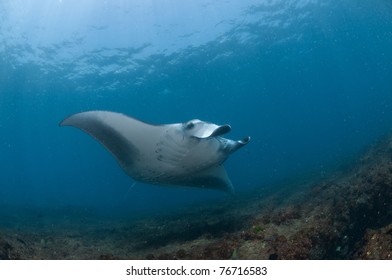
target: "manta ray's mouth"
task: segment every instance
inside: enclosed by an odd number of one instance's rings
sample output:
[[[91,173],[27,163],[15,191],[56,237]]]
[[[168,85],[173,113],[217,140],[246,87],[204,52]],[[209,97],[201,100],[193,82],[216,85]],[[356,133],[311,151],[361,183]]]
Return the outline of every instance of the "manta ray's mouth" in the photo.
[[[217,128],[212,132],[210,136],[213,137],[220,136],[225,134],[231,131],[231,126],[226,124],[227,125],[222,125]]]

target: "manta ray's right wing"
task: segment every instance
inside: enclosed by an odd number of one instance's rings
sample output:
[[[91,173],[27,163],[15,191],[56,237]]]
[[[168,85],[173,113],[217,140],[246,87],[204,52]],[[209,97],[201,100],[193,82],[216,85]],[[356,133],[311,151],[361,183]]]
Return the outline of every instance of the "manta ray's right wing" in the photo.
[[[142,155],[146,157],[146,152],[141,150],[141,148],[145,147],[154,135],[156,126],[150,125],[130,117],[123,114],[105,111],[89,111],[75,114],[63,120],[60,124],[60,126],[73,126],[79,128],[93,137],[108,149],[126,171],[139,160]]]

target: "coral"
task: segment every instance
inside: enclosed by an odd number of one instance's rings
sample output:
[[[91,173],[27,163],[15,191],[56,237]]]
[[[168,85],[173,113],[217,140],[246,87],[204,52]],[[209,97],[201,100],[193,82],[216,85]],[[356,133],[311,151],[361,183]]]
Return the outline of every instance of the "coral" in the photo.
[[[278,211],[279,212],[271,217],[271,222],[277,225],[281,225],[281,224],[290,222],[291,220],[300,218],[300,207],[296,205],[290,205],[286,207]]]
[[[357,258],[365,259],[382,260],[392,260],[392,224],[390,224],[382,229],[376,230],[367,230],[364,239],[363,246],[358,250],[357,254]]]

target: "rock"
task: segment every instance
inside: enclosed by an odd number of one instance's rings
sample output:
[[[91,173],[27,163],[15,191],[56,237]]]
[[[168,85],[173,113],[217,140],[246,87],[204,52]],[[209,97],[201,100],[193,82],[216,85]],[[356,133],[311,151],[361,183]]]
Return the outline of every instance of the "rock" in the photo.
[[[12,255],[11,253],[13,249],[13,248],[7,241],[0,237],[0,260],[8,260],[12,259]]]

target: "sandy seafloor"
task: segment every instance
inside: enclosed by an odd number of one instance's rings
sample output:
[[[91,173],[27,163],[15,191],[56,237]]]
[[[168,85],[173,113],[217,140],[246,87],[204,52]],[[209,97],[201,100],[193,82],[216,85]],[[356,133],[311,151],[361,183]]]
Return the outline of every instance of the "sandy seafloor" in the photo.
[[[0,213],[0,259],[180,259],[392,259],[392,135],[385,137],[365,151],[348,167],[338,169],[324,178],[295,180],[284,182],[274,191],[270,189],[260,189],[251,193],[238,195],[216,203],[194,205],[159,215],[147,215],[132,219],[107,216],[95,213],[92,209],[75,208],[41,209],[34,208],[12,209],[4,206]]]

